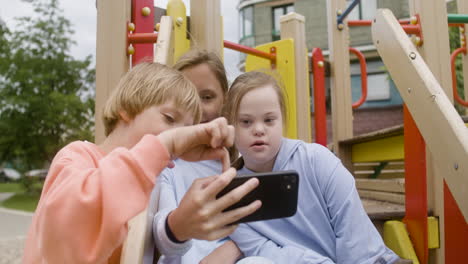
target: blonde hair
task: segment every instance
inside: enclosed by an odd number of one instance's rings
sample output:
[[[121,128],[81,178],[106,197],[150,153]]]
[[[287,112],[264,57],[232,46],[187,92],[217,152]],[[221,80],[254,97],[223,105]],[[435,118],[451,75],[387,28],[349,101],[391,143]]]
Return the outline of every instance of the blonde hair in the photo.
[[[253,71],[242,74],[236,78],[230,88],[227,96],[227,100],[223,108],[223,116],[227,119],[228,123],[235,126],[237,122],[240,103],[245,94],[255,89],[267,86],[268,85],[272,87],[276,93],[278,97],[283,123],[287,121],[286,113],[285,95],[277,80],[271,75],[275,75],[274,71],[269,74],[261,71]],[[233,145],[229,150],[231,160],[235,160],[233,163],[233,167],[239,169],[243,167],[243,162],[242,158],[238,158],[239,154],[236,148]]]
[[[222,62],[218,56],[213,52],[209,52],[205,50],[200,50],[194,49],[187,52],[179,58],[173,68],[180,71],[203,64],[207,64],[209,68],[215,76],[220,84],[222,89],[223,95],[226,95],[228,91],[228,83],[225,68]]]
[[[180,108],[192,114],[195,123],[200,122],[202,114],[199,97],[195,86],[179,72],[164,65],[156,63],[143,62],[134,67],[122,77],[120,81],[105,104],[103,111],[103,119],[106,137],[114,130],[117,123],[120,119],[120,112],[123,111],[132,119],[137,115],[149,107],[162,104],[166,102],[173,101],[176,107]]]

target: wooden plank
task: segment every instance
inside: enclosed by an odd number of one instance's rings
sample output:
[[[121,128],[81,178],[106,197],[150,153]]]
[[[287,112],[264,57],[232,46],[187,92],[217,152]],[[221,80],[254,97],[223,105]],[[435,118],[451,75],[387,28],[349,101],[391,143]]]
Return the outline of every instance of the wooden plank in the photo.
[[[222,57],[224,45],[223,43],[222,24],[220,5],[220,0],[190,0],[190,30],[192,38],[191,43],[192,48],[204,49],[215,53]]]
[[[309,79],[307,45],[306,47],[305,19],[302,15],[295,13],[290,13],[280,17],[281,39],[293,39],[294,41],[295,73],[294,71],[296,87],[296,95],[297,133],[298,138],[306,142],[311,142],[310,98]]]
[[[338,30],[337,25],[337,10],[346,10],[346,0],[327,0],[328,39],[330,56],[329,57],[331,72],[330,80],[331,90],[332,113],[333,143],[334,151],[346,164],[350,160],[349,151],[341,151],[340,141],[352,138],[353,134],[352,109],[351,100],[352,102],[351,93],[349,47],[349,32],[348,27],[345,22],[342,30]]]
[[[382,191],[387,192],[400,193],[404,193],[405,191],[405,180],[402,178],[398,179],[392,179],[388,180],[378,179],[356,179],[356,187],[361,190]]]
[[[127,54],[126,38],[127,34],[127,21],[130,21],[131,1],[123,0],[99,0],[97,8],[97,22],[96,45],[96,91],[95,114],[95,143],[99,144],[105,139],[104,126],[102,122],[102,109],[107,99],[112,91],[116,86],[120,79],[128,70],[129,66],[129,62]]]
[[[387,128],[386,128],[368,133],[356,136],[352,138],[345,140],[340,141],[340,145],[346,145],[364,142],[366,142],[383,138],[386,138],[392,136],[403,135],[403,125],[399,125]]]
[[[358,189],[359,196],[362,198],[370,199],[392,203],[401,204],[405,204],[405,198],[404,194],[398,193],[383,192],[379,191],[362,190]]]
[[[147,225],[147,210],[145,210],[133,218],[128,222],[128,234],[125,240],[122,248],[122,252],[120,262],[121,264],[125,264],[142,263],[143,259],[146,227]]]
[[[160,26],[157,43],[154,47],[154,62],[164,64],[168,66],[172,66],[174,62],[173,58],[174,52],[174,37],[172,17],[168,16],[162,16],[161,19]]]
[[[371,220],[387,220],[402,219],[405,214],[405,209],[404,205],[393,203],[386,202],[363,198],[360,199],[366,212]]]
[[[426,142],[434,158],[430,161],[437,170],[442,173],[466,221],[468,217],[468,197],[465,192],[468,188],[468,162],[468,130],[456,111],[450,99],[443,90],[439,83],[414,46],[408,39],[393,15],[389,10],[379,10],[374,24],[372,28],[373,40],[385,64],[398,88]],[[434,212],[440,218],[443,227],[443,204],[443,196],[439,198],[439,189],[444,185],[438,185],[439,177],[434,183],[435,198],[440,200],[435,203]],[[443,261],[444,249],[444,237],[443,230],[441,230],[441,249],[437,255],[438,261]]]

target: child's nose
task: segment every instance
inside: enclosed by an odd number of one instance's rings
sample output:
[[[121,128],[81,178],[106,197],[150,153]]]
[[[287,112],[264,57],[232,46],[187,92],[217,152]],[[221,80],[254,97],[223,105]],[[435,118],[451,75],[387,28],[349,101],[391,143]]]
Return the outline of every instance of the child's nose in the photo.
[[[258,123],[254,125],[254,134],[258,136],[259,135],[263,135],[265,131],[264,125],[260,123]]]

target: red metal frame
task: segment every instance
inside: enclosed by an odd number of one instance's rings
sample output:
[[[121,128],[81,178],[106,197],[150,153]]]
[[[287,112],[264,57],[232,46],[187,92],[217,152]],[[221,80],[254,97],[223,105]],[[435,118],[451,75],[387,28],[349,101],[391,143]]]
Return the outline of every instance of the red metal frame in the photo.
[[[154,33],[154,0],[132,0],[132,13],[131,11],[132,20],[135,26],[135,30],[133,35],[144,33]],[[147,60],[153,60],[154,52],[153,43],[145,42],[143,43],[135,43],[134,46],[135,52],[132,56],[132,65],[136,65],[140,62]],[[148,7],[150,10],[150,14],[147,16],[143,16],[142,11],[143,7]]]
[[[449,188],[444,179],[444,221],[445,243],[445,263],[451,264],[452,263],[460,263],[466,261],[468,258],[468,224],[465,219],[456,201],[451,193]]]
[[[399,21],[404,31],[408,34],[413,34],[419,37],[421,41],[420,41],[418,45],[422,45],[423,41],[422,30],[421,30],[419,14],[414,16],[417,18],[417,22],[415,25],[409,24],[410,20],[406,19],[400,20]],[[371,26],[372,24],[372,20],[350,20],[347,22],[349,27],[362,26]]]
[[[425,142],[416,125],[406,105],[404,105],[404,136],[405,166],[405,200],[406,214],[404,220],[414,246],[418,258],[420,263],[428,263],[428,241],[427,212],[428,208],[427,201],[427,188],[426,165],[426,153]]]
[[[459,96],[457,88],[457,80],[456,75],[455,62],[456,58],[459,53],[464,53],[466,56],[467,51],[467,47],[462,47],[457,49],[452,53],[450,61],[451,61],[452,80],[452,84],[454,99],[460,104],[466,107],[468,107],[468,101],[465,101]],[[467,95],[465,95],[466,99]]]
[[[323,56],[321,48],[314,48],[312,52],[311,61],[313,72],[314,94],[314,118],[315,138],[315,142],[322,145],[326,147],[327,145],[327,123],[326,116],[325,79],[325,65]]]
[[[363,54],[358,50],[354,48],[350,47],[349,46],[349,50],[357,56],[360,62],[361,80],[361,98],[356,102],[352,104],[352,108],[355,109],[362,105],[365,101],[367,97],[367,68],[365,58]]]
[[[267,59],[271,61],[273,65],[276,65],[276,49],[272,49],[270,53],[265,52],[258,50],[254,48],[224,40],[224,47],[227,48],[241,52],[259,57]]]

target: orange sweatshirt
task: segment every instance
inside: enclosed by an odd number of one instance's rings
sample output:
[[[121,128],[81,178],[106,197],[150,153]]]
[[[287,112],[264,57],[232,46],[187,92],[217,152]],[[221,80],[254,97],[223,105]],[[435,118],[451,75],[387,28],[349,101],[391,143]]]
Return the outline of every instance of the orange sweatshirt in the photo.
[[[106,155],[93,143],[80,141],[74,142],[61,149],[55,157],[50,167],[37,209],[33,218],[26,242],[23,263],[46,263],[50,264],[59,263],[119,263],[120,253],[123,242],[127,234],[127,222],[145,208],[155,181],[155,177],[167,166],[170,156],[167,150],[155,136],[147,135],[131,149],[117,148]]]

